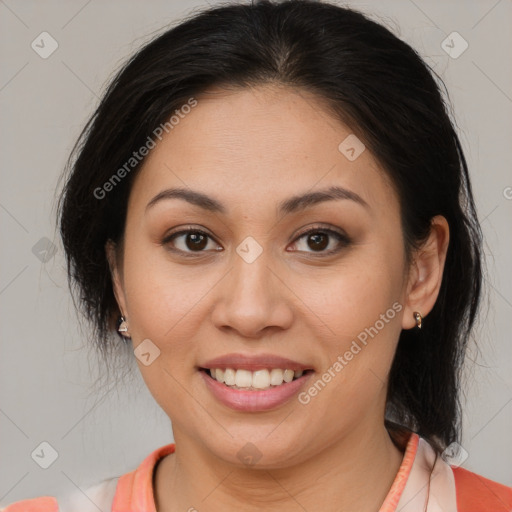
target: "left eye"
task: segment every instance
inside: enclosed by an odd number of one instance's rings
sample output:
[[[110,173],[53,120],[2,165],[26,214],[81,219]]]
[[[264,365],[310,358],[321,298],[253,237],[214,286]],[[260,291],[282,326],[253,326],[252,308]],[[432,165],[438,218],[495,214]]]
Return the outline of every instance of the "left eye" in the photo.
[[[325,254],[332,254],[337,252],[343,248],[349,245],[350,241],[347,236],[330,229],[325,229],[315,228],[304,233],[297,238],[297,240],[305,239],[306,246],[312,250],[312,252],[319,252]],[[335,243],[333,248],[326,250],[325,249],[330,246],[333,238],[337,241],[337,244]],[[303,252],[311,252],[307,250]]]

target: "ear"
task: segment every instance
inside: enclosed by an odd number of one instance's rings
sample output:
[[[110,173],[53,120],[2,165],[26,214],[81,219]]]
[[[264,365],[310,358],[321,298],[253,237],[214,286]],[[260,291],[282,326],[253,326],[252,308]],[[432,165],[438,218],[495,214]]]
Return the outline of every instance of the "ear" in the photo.
[[[105,245],[106,256],[109,264],[113,287],[113,291],[122,315],[126,316],[127,309],[122,276],[122,271],[118,259],[118,249],[115,243],[109,239]]]
[[[402,325],[402,329],[410,329],[416,327],[416,321],[413,315],[417,310],[424,318],[432,309],[437,299],[441,285],[449,240],[449,227],[445,217],[439,215],[432,218],[430,234],[423,246],[414,253],[409,274]]]

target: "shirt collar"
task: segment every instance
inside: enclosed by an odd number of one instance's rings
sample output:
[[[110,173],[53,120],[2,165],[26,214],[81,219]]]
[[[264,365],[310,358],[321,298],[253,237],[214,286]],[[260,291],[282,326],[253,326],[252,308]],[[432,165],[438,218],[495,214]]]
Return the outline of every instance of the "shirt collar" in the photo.
[[[437,457],[432,447],[415,433],[411,433],[408,438],[402,462],[396,476],[379,512],[410,512],[424,509],[423,505],[428,497],[428,505],[427,512],[452,511],[456,512],[454,479],[451,469],[441,458]],[[175,451],[175,444],[171,443],[155,450],[146,457],[137,469],[120,477],[117,486],[112,507],[112,512],[156,512],[153,490],[153,472],[159,460]],[[434,464],[434,469],[430,475],[431,468]]]

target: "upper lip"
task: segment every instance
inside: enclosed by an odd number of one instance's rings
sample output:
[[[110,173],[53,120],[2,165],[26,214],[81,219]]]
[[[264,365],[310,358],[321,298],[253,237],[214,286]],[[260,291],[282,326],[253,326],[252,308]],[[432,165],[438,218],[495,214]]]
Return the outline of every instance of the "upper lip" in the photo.
[[[276,369],[307,370],[313,369],[311,365],[307,365],[287,358],[272,354],[264,354],[252,355],[237,353],[233,353],[216,357],[203,363],[198,367],[208,369],[224,369],[228,368],[239,369],[243,369],[251,371],[255,371],[263,369]]]

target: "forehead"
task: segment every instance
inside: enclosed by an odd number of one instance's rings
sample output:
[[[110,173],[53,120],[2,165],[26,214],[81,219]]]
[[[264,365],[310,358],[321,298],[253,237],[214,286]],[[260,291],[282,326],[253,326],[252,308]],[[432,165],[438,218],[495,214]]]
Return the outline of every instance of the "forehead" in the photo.
[[[183,187],[210,193],[226,203],[256,209],[280,198],[335,185],[352,190],[375,208],[390,206],[390,201],[397,203],[397,199],[386,175],[368,150],[361,146],[354,148],[360,153],[355,160],[348,159],[344,151],[347,139],[353,145],[358,141],[347,126],[331,116],[323,103],[315,96],[305,91],[275,86],[261,86],[234,90],[214,89],[196,97],[197,105],[180,116],[178,120],[149,153],[133,185],[130,199],[131,207],[142,208],[157,194],[166,188]]]

